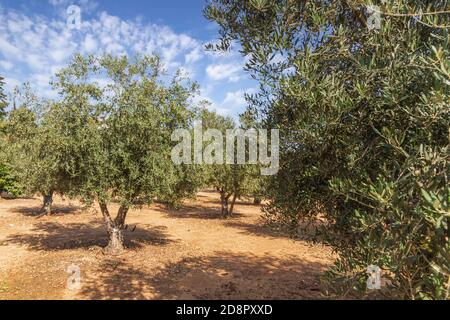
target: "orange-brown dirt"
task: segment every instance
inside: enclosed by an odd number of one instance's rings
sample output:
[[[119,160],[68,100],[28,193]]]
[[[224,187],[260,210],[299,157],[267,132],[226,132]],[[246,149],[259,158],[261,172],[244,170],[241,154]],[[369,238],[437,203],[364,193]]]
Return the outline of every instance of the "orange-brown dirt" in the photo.
[[[260,207],[243,201],[237,203],[234,217],[225,220],[220,217],[219,196],[212,192],[200,192],[196,201],[187,201],[180,210],[169,210],[158,204],[131,211],[127,219],[128,229],[125,234],[127,250],[122,256],[104,256],[102,249],[108,241],[99,211],[94,209],[84,210],[78,202],[55,198],[54,215],[40,217],[38,213],[42,199],[34,198],[10,200],[0,200],[0,299],[316,299],[322,297],[319,276],[332,264],[333,256],[329,248],[292,240],[265,227],[260,217]],[[67,285],[68,275],[67,271],[70,265],[80,266],[81,274],[81,285],[77,290]],[[112,205],[112,211],[118,208]]]

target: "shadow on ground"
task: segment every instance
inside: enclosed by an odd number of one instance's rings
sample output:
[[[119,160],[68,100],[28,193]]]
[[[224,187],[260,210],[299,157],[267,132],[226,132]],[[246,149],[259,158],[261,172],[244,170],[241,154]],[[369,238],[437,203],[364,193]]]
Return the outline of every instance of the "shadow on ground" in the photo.
[[[154,210],[164,214],[170,218],[179,218],[194,219],[217,220],[225,220],[220,211],[220,204],[218,204],[218,208],[205,207],[199,206],[194,206],[184,205],[177,209],[173,209],[158,207],[153,208]],[[226,219],[232,219],[237,218],[245,216],[238,212],[234,212],[232,216]]]
[[[102,225],[97,222],[85,223],[75,223],[63,225],[55,222],[42,222],[35,225],[31,234],[18,234],[9,236],[3,243],[3,245],[10,243],[25,245],[32,249],[49,251],[88,248],[96,246],[105,247],[108,243],[108,239],[106,230]],[[164,245],[172,241],[168,239],[166,232],[166,227],[158,227],[146,225],[138,225],[136,229],[132,232],[127,230],[124,234],[126,248],[138,248],[147,244],[154,245]]]
[[[79,206],[69,205],[53,205],[52,208],[52,216],[64,215],[73,214],[80,214],[85,208]],[[36,206],[34,207],[19,207],[11,209],[11,212],[18,213],[28,217],[38,217],[43,216],[42,206]]]
[[[235,228],[240,230],[243,234],[250,235],[254,235],[263,237],[282,238],[291,238],[287,232],[283,232],[270,227],[266,225],[261,222],[259,224],[242,222],[238,221],[229,221],[225,223],[225,226]]]
[[[79,296],[82,299],[227,299],[316,299],[321,298],[318,276],[328,265],[301,260],[293,256],[288,259],[281,260],[271,256],[256,256],[249,254],[237,254],[229,252],[219,252],[212,256],[192,258],[187,258],[177,262],[171,263],[160,269],[152,270],[141,269],[123,260],[107,260],[90,274],[96,277],[85,280]]]
[[[12,201],[21,200],[34,200],[38,199],[32,196],[26,196],[28,195],[20,196],[12,196],[0,194],[0,200]]]
[[[217,195],[216,198],[211,199],[211,196],[208,196],[200,194],[196,195],[197,199],[202,199],[200,200],[204,203],[214,204],[220,207],[219,195],[217,194],[213,191],[203,191],[203,193],[213,194]],[[236,201],[236,205],[243,206],[254,206],[256,207],[260,205],[255,205],[252,198],[242,197],[243,198],[238,198]]]

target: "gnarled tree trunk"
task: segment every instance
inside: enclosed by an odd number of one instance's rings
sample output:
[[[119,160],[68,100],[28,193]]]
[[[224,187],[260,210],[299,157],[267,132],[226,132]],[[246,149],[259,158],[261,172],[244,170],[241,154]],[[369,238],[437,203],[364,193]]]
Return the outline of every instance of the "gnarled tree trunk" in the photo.
[[[119,228],[114,227],[112,228],[108,228],[109,242],[106,248],[105,247],[105,251],[113,255],[116,255],[121,253],[124,249],[124,243],[123,230]]]
[[[236,194],[227,193],[223,191],[220,191],[221,201],[221,209],[222,215],[225,219],[229,217],[233,214],[234,208],[235,203],[237,196]],[[231,202],[231,204],[229,200],[232,195],[233,195]]]
[[[106,203],[100,203],[100,208],[106,225],[109,238],[109,242],[107,246],[104,250],[107,254],[117,255],[121,254],[124,250],[124,238],[123,233],[125,225],[125,221],[127,213],[129,208],[125,206],[120,207],[116,218],[113,220],[110,215],[107,207]]]
[[[43,214],[50,215],[52,212],[53,196],[53,192],[51,192],[51,193],[43,195],[43,202],[42,211],[45,213]]]
[[[233,215],[235,203],[237,198],[237,194],[233,194],[233,198],[232,199],[230,208],[229,212],[229,216],[232,216]]]
[[[220,193],[221,199],[221,213],[224,218],[228,217],[229,213],[228,203],[229,197],[225,192],[221,191]]]

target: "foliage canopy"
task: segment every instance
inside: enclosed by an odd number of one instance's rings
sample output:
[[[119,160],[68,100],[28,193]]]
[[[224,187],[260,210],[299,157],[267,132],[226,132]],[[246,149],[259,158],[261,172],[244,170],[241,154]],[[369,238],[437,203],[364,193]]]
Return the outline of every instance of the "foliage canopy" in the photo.
[[[379,265],[390,280],[386,294],[397,297],[447,299],[450,293],[449,190],[449,86],[450,82],[449,45],[449,14],[447,1],[373,1],[381,10],[381,26],[379,30],[369,28],[371,14],[367,9],[370,1],[347,0],[329,1],[281,0],[210,0],[204,14],[220,26],[221,42],[210,49],[228,50],[236,41],[243,55],[249,57],[246,68],[260,83],[260,94],[249,97],[250,113],[266,127],[281,129],[281,171],[269,184],[267,190],[271,203],[266,209],[269,220],[297,227],[303,221],[319,223],[316,239],[329,243],[341,256],[330,273],[344,291],[355,288],[365,292],[368,265]]]

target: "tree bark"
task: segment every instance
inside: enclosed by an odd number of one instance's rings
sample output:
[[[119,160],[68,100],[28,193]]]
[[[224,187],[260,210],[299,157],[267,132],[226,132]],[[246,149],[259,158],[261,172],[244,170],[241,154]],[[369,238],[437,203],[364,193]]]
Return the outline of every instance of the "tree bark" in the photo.
[[[220,194],[221,194],[221,213],[224,218],[228,217],[229,214],[228,203],[229,196],[226,195],[225,192],[222,191]]]
[[[106,225],[109,238],[109,243],[104,249],[105,252],[112,255],[119,255],[125,250],[124,243],[123,229],[124,230],[126,216],[129,209],[128,207],[122,206],[119,209],[117,216],[113,221],[107,207],[106,203],[100,203],[100,208]]]
[[[105,247],[105,252],[106,252],[112,255],[117,255],[121,254],[124,250],[124,243],[123,230],[119,228],[113,227],[113,228],[108,230],[109,238],[109,242],[106,248]]]
[[[51,212],[53,201],[53,192],[50,193],[43,196],[43,202],[42,211],[47,215],[51,215],[52,211]]]
[[[232,216],[234,211],[235,201],[236,203],[237,194],[233,194],[233,196],[229,212],[229,216]]]

